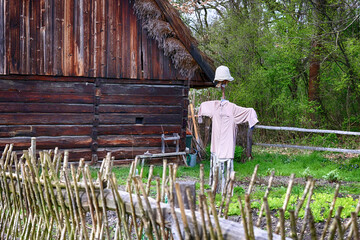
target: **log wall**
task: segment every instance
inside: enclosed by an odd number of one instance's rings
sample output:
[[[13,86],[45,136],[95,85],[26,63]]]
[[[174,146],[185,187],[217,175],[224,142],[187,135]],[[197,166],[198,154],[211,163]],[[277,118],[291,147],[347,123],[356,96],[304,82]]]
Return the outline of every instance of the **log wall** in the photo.
[[[109,150],[117,160],[128,160],[147,151],[154,153],[161,153],[161,133],[167,134],[178,133],[182,136],[181,147],[184,148],[187,107],[188,87],[181,85],[127,83],[117,79],[62,77],[11,76],[0,76],[0,149],[9,143],[13,143],[15,151],[29,148],[31,137],[37,137],[37,149],[49,149],[58,147],[62,150],[70,149],[70,159],[77,160],[82,156],[88,161],[104,158]],[[174,144],[168,143],[169,150],[173,150]]]
[[[100,81],[97,87],[97,94],[95,106],[95,117],[98,121],[96,146],[99,158],[105,158],[106,152],[111,151],[113,156],[117,159],[132,159],[137,155],[142,154],[148,151],[152,153],[161,153],[161,133],[167,134],[178,133],[182,136],[181,149],[185,147],[184,141],[186,124],[188,89],[186,86],[176,85],[118,84],[115,79],[112,83],[109,79]],[[171,151],[175,145],[171,143],[167,143]]]

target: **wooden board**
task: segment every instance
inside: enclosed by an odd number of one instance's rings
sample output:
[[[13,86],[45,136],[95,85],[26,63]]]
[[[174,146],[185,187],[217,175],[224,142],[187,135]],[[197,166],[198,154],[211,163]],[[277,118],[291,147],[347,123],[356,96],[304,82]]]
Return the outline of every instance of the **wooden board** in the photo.
[[[99,120],[100,120],[100,124],[135,124],[137,118],[142,118],[143,120],[142,119],[143,124],[165,124],[163,125],[172,124],[181,124],[182,122],[182,116],[178,114],[146,114],[148,115],[142,114],[107,114],[105,115],[100,115]],[[1,124],[1,119],[0,122]]]
[[[94,90],[94,84],[85,83],[79,82],[49,82],[39,81],[19,80],[0,80],[1,91],[16,92],[42,92],[47,94],[56,93],[68,93],[83,94],[81,95],[88,94],[93,94]]]
[[[12,74],[19,74],[20,62],[20,17],[19,19],[20,14],[19,9],[20,11],[20,1],[16,0],[12,1],[9,1],[9,10],[8,15],[10,23],[9,24],[9,30],[10,31],[5,34],[9,34],[9,49],[8,53],[11,55],[7,58],[11,60],[9,61],[8,62],[11,75]]]
[[[140,95],[150,95],[154,96],[158,95],[169,96],[183,95],[183,86],[164,85],[160,86],[154,85],[136,84],[138,85],[130,84],[102,84],[101,87],[101,93],[104,95],[119,95],[123,94]]]
[[[140,147],[136,148],[130,147],[109,147],[105,148],[99,148],[97,152],[99,159],[104,159],[102,158],[106,157],[107,152],[111,152],[112,156],[114,156],[116,160],[117,159],[133,159],[138,155],[144,154],[145,152],[156,153],[161,153],[161,147]],[[174,152],[175,150],[174,148],[170,148],[168,152]]]
[[[171,96],[173,97],[165,96],[156,96],[136,95],[116,95],[109,97],[105,96],[101,96],[100,99],[101,104],[111,104],[128,105],[132,105],[130,104],[137,105],[166,105],[181,106],[181,101],[183,97],[179,96]]]
[[[180,125],[163,125],[165,126],[157,125],[158,126],[150,125],[139,125],[133,124],[135,125],[125,125],[121,126],[117,125],[99,125],[98,130],[98,134],[101,135],[146,135],[163,133],[166,134],[178,133],[182,130]]]
[[[140,135],[142,136],[122,135],[111,135],[109,136],[99,136],[97,141],[99,145],[99,147],[145,147],[143,146],[152,147],[157,147],[161,146],[161,135],[156,136]],[[176,145],[172,142],[167,142],[167,146],[175,147]]]
[[[75,124],[73,123],[82,124],[89,124],[93,122],[93,114],[89,114],[67,113],[58,114],[36,113],[0,113],[0,124],[17,125],[24,125],[55,124],[53,125],[62,124]]]
[[[94,109],[92,104],[78,104],[50,103],[29,103],[19,102],[21,103],[16,102],[4,103],[0,102],[0,112],[5,113],[20,113],[18,112],[27,113],[65,113],[63,112],[70,113],[93,113]]]
[[[25,93],[19,92],[14,92],[0,91],[0,101],[3,102],[25,102],[48,103],[78,103],[89,104],[93,103],[94,99],[93,95],[79,95],[63,93],[61,94],[55,94],[47,95],[43,93],[23,92]]]
[[[32,137],[43,136],[81,136],[90,135],[92,130],[92,125],[0,125],[0,138],[6,138],[20,136],[28,136]]]
[[[99,112],[102,113],[134,113],[149,114],[153,113],[162,114],[177,114],[181,112],[182,110],[183,109],[179,106],[155,105],[124,105],[109,104],[105,105],[100,105],[99,108]]]
[[[49,137],[37,137],[36,141],[36,145],[37,149],[46,149],[46,150],[55,148],[54,146],[58,147],[61,149],[68,149],[85,147],[89,148],[91,144],[92,139],[87,136],[73,136]],[[15,150],[20,149],[27,149],[31,144],[31,137],[12,137],[14,138],[6,139],[0,138],[0,148],[4,147],[7,144],[13,144]]]

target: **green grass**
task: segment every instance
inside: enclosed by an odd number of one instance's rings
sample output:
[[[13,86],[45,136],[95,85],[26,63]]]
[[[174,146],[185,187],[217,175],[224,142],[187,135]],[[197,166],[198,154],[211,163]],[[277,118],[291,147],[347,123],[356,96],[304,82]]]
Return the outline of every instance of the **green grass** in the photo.
[[[310,175],[316,179],[325,179],[329,178],[329,173],[334,172],[335,177],[334,181],[344,181],[355,182],[352,187],[346,185],[346,191],[352,194],[360,192],[356,192],[359,186],[356,182],[360,182],[360,157],[356,157],[345,159],[338,157],[329,158],[328,154],[320,152],[307,153],[302,152],[293,154],[289,153],[283,154],[279,152],[271,152],[267,151],[262,148],[255,148],[253,152],[253,159],[244,163],[234,162],[234,169],[236,172],[236,180],[243,180],[251,176],[257,163],[259,166],[257,176],[269,176],[271,171],[275,171],[275,176],[289,176],[294,172],[296,177],[306,177]],[[189,179],[198,180],[200,170],[199,163],[194,167],[179,166],[177,173],[177,178],[182,179]],[[119,182],[119,184],[124,185],[128,176],[129,170],[128,166],[122,167],[114,167],[113,171]],[[210,170],[210,164],[209,160],[205,160],[200,163],[204,164],[205,184],[207,180]],[[162,165],[154,167],[153,176],[162,177]],[[145,166],[143,172],[144,177],[148,175],[149,170],[149,166]],[[95,178],[97,169],[92,169],[91,173]],[[140,173],[140,166],[138,170]]]
[[[337,180],[346,181],[360,181],[360,158],[358,157],[347,159],[339,159],[331,160],[326,157],[324,153],[315,152],[308,154],[285,155],[278,153],[254,152],[254,159],[245,163],[234,163],[234,169],[237,173],[239,179],[251,176],[255,166],[259,163],[258,176],[265,176],[270,175],[271,171],[274,170],[276,176],[289,176],[293,173],[295,173],[296,177],[305,177],[310,175],[317,179],[325,179],[327,174],[332,171],[336,170],[338,176]]]
[[[254,169],[257,164],[259,165],[257,176],[262,177],[269,176],[271,171],[275,171],[275,176],[290,176],[293,172],[297,178],[304,178],[311,176],[316,179],[324,179],[334,181],[346,181],[347,183],[341,185],[340,192],[340,196],[337,201],[337,206],[341,204],[346,208],[343,212],[342,217],[349,217],[350,212],[353,211],[357,203],[356,195],[360,195],[360,157],[345,158],[344,155],[318,152],[309,152],[289,150],[276,151],[255,147],[253,153],[253,159],[244,163],[239,162],[241,156],[236,156],[236,160],[234,166],[237,181],[248,182],[253,173]],[[334,193],[334,187],[330,184],[323,184],[315,187],[313,200],[311,207],[314,215],[315,221],[322,221],[327,217],[329,205]],[[277,209],[282,206],[287,189],[287,181],[284,181],[284,185],[273,186],[268,197],[269,204],[271,209]],[[194,167],[179,166],[177,173],[177,180],[183,180],[196,181],[196,188],[198,191],[200,186],[199,182],[200,164],[198,164]],[[231,200],[229,215],[238,215],[240,211],[237,200],[237,196],[243,196],[248,187],[244,184],[234,188],[234,195]],[[252,207],[259,209],[266,189],[266,184],[260,185],[255,185],[254,190],[251,195],[252,203]],[[305,185],[294,184],[291,193],[291,197],[288,209],[294,209],[298,200],[302,196]],[[129,171],[129,167],[114,167],[113,171],[120,185],[125,185]],[[205,184],[208,183],[208,178],[210,170],[210,163],[208,159],[201,162],[204,166]],[[163,166],[154,166],[153,176],[162,178]],[[146,182],[149,170],[149,166],[145,166],[143,170],[143,181]],[[152,181],[151,196],[156,196],[155,181]],[[92,176],[96,178],[96,173],[99,169],[91,169]],[[221,196],[217,194],[216,198],[217,204],[220,204]],[[301,218],[303,214],[303,209],[299,214]],[[289,213],[287,211],[284,216],[288,217]],[[209,185],[205,185],[206,189],[210,189]],[[140,173],[140,166],[137,171]]]

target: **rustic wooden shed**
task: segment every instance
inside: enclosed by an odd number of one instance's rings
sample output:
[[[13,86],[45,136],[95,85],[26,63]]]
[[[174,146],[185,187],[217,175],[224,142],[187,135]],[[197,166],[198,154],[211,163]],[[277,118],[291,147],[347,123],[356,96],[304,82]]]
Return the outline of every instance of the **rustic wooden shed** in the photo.
[[[165,0],[0,0],[0,148],[11,142],[18,151],[28,148],[31,137],[37,137],[37,149],[51,149],[57,147],[70,150],[70,159],[78,160],[81,156],[87,161],[101,159],[110,151],[121,164],[143,152],[157,153],[161,151],[161,134],[179,133],[181,137],[181,151],[185,148],[184,140],[187,119],[188,93],[190,87],[199,88],[213,86],[214,67],[209,59],[198,49],[196,41],[181,20],[176,10]]]

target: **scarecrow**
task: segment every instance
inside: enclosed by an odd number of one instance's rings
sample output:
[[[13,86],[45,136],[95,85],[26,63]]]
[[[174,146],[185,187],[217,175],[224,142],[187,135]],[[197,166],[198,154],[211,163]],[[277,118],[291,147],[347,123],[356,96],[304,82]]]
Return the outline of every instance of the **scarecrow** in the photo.
[[[254,109],[241,107],[225,99],[225,88],[229,82],[233,81],[234,79],[230,74],[229,68],[225,66],[220,66],[216,69],[214,81],[218,84],[216,86],[221,88],[222,92],[222,96],[221,100],[209,101],[204,102],[200,105],[199,114],[199,123],[203,122],[201,116],[206,116],[212,119],[211,150],[210,172],[209,185],[216,188],[218,186],[212,186],[214,183],[214,177],[215,169],[219,167],[219,181],[221,181],[221,191],[224,191],[226,181],[225,172],[228,178],[233,170],[233,160],[234,156],[237,132],[237,125],[243,123],[248,122],[250,128],[252,129],[254,125],[258,122],[257,115]]]

